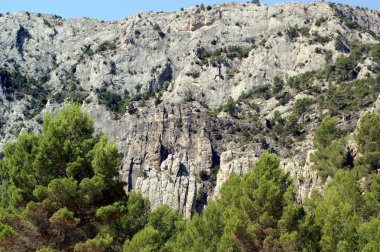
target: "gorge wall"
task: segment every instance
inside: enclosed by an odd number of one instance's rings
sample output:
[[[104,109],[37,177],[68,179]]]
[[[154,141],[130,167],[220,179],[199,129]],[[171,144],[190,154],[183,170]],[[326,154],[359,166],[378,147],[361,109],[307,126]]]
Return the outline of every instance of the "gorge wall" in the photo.
[[[314,102],[307,112],[297,117],[296,123],[303,127],[297,132],[273,133],[275,128],[274,118],[288,120],[294,111],[298,100],[307,98],[317,100],[310,90],[298,90],[286,84],[290,78],[322,69],[333,64],[340,56],[349,56],[357,44],[378,44],[380,32],[380,12],[335,4],[318,2],[309,4],[299,3],[265,5],[229,3],[207,7],[200,6],[170,13],[140,13],[119,21],[109,22],[85,18],[64,20],[58,16],[27,13],[9,13],[0,15],[1,34],[0,39],[0,104],[0,146],[12,139],[22,130],[39,130],[43,113],[55,111],[70,101],[80,102],[94,119],[95,127],[119,144],[123,159],[119,177],[127,183],[125,191],[138,190],[148,197],[153,207],[167,204],[187,216],[202,209],[206,203],[219,195],[221,186],[232,172],[240,175],[246,173],[264,150],[280,155],[282,167],[294,177],[299,203],[308,197],[313,189],[322,189],[324,184],[312,167],[309,155],[313,149],[312,137],[325,111]],[[373,66],[374,58],[363,56],[353,78],[340,81],[316,80],[308,83],[323,95],[330,85],[339,85],[354,80],[363,80],[377,74]],[[363,112],[380,106],[378,98],[359,110],[339,114],[339,126],[352,131]],[[274,78],[284,81],[281,89],[276,92]],[[247,98],[251,91],[264,94]],[[8,81],[12,77],[18,81]]]

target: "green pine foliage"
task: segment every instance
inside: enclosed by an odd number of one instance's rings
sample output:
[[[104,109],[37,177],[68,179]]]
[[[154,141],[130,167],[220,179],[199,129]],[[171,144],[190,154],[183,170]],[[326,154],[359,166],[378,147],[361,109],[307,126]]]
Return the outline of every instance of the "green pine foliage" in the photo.
[[[283,172],[279,165],[278,157],[264,153],[251,171],[243,177],[233,175],[224,185],[221,191],[222,197],[218,200],[209,204],[201,215],[194,216],[192,220],[186,222],[178,227],[179,231],[167,245],[169,251],[258,251],[263,250],[270,251],[285,248],[298,248],[298,219],[302,219],[304,214],[303,209],[295,204],[293,186],[289,176]]]
[[[314,167],[323,180],[327,179],[328,176],[332,176],[336,173],[337,169],[349,168],[350,164],[350,160],[348,159],[346,147],[346,141],[344,137],[345,132],[341,130],[337,127],[337,122],[335,118],[330,117],[326,117],[321,123],[317,129],[314,138],[314,145],[318,150],[311,156],[311,160],[315,163]]]
[[[215,49],[217,50],[210,51],[203,47],[200,47],[196,49],[197,53],[196,53],[201,65],[211,66],[215,67],[219,64],[225,64],[230,60],[237,59],[241,60],[248,57],[250,52],[253,48],[251,47],[244,47],[231,45],[231,46]]]
[[[319,127],[317,129],[314,138],[314,145],[318,148],[325,148],[329,146],[332,142],[333,141],[340,138],[343,134],[342,130],[340,130],[337,126],[337,122],[335,118],[330,117],[326,117],[321,123]]]
[[[359,209],[361,200],[360,195],[359,186],[355,172],[349,171],[340,171],[335,175],[333,183],[330,184],[326,190],[324,197],[317,201],[317,207],[310,212],[314,212],[315,224],[320,227],[321,236],[319,241],[319,245],[322,251],[347,251],[344,247],[352,251],[358,251],[357,237],[358,217],[356,213]],[[314,218],[311,215],[310,218]]]
[[[364,154],[358,161],[361,165],[366,166],[368,170],[380,169],[380,110],[376,113],[369,113],[364,116],[359,124],[358,131],[356,135],[356,139],[358,143],[360,151]]]
[[[296,203],[293,181],[280,165],[279,158],[266,152],[262,154],[250,171],[244,176],[231,175],[221,188],[221,197],[209,203],[201,214],[195,213],[191,219],[184,220],[178,212],[165,205],[151,212],[149,202],[136,192],[125,196],[122,183],[116,179],[120,162],[117,146],[102,135],[95,135],[91,118],[76,105],[71,105],[55,115],[48,115],[44,118],[43,129],[40,134],[22,132],[17,140],[6,145],[0,166],[3,179],[0,189],[0,251],[137,251],[298,251],[378,251],[380,247],[380,176],[376,171],[378,164],[380,112],[368,113],[360,121],[355,137],[361,154],[348,166],[345,139],[346,132],[338,128],[337,120],[332,117],[326,117],[315,132],[314,143],[317,150],[312,158],[321,177],[331,177],[322,194],[315,191],[303,206]],[[301,116],[304,107],[296,105],[294,116]],[[282,120],[280,114],[274,112],[273,121],[277,123]]]
[[[281,92],[285,84],[283,80],[280,77],[276,76],[275,75],[273,82],[272,90],[272,94],[276,95],[280,92]]]
[[[321,124],[316,133],[314,143],[317,148],[315,165],[321,169],[322,176],[331,176],[332,180],[325,189],[323,195],[315,192],[303,207],[295,203],[292,182],[288,175],[283,172],[276,157],[267,153],[263,154],[249,173],[241,177],[232,174],[221,190],[221,198],[209,204],[201,215],[196,215],[191,219],[177,224],[175,234],[160,251],[378,251],[380,244],[379,232],[380,228],[379,216],[380,212],[380,175],[371,172],[363,192],[363,185],[358,184],[362,163],[348,166],[345,159],[347,153],[344,142],[345,132],[339,129],[335,118],[327,117]],[[360,125],[357,137],[364,158],[374,150],[373,146],[379,146],[377,134],[378,126],[378,113],[372,113],[364,117]]]
[[[152,212],[149,216],[148,221],[144,228],[137,233],[131,240],[126,240],[124,244],[124,251],[156,251],[163,250],[166,242],[175,234],[176,230],[176,225],[182,222],[182,216],[176,211],[172,210],[167,206],[165,205]]]
[[[1,172],[4,176],[4,180],[1,185],[1,196],[2,200],[0,206],[0,234],[1,238],[0,247],[6,251],[28,251],[40,249],[87,251],[103,251],[111,246],[115,251],[120,250],[125,239],[131,237],[146,224],[149,202],[136,193],[125,196],[122,183],[115,179],[118,174],[120,162],[120,156],[116,144],[108,141],[104,135],[95,135],[91,118],[75,104],[65,108],[54,116],[48,114],[44,117],[43,128],[40,134],[22,132],[16,141],[7,144],[4,149],[4,157],[0,164]]]
[[[26,109],[23,111],[25,118],[30,119],[39,113],[43,108],[47,102],[49,91],[45,84],[46,81],[50,78],[48,73],[39,79],[35,79],[27,76],[21,73],[18,68],[13,69],[0,67],[0,86],[2,89],[6,100],[11,102],[25,98],[32,98],[28,104],[26,105]]]

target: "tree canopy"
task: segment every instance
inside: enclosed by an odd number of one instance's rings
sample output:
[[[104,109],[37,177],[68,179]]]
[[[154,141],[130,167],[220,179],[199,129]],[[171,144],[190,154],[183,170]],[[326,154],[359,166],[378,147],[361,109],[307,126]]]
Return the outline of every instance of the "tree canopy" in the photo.
[[[209,203],[202,212],[186,220],[176,211],[165,205],[151,212],[148,200],[136,192],[126,195],[123,189],[124,184],[117,179],[120,157],[117,146],[103,135],[94,133],[91,118],[76,105],[70,105],[55,115],[45,115],[42,131],[38,134],[22,132],[15,142],[8,143],[4,149],[4,156],[0,163],[2,182],[0,186],[0,250],[9,251],[133,251],[290,251],[380,251],[380,175],[375,172],[378,167],[379,127],[379,113],[369,113],[361,120],[355,137],[358,143],[361,154],[350,167],[345,164],[345,133],[339,129],[335,119],[327,117],[317,130],[314,140],[317,151],[314,158],[315,166],[321,172],[331,177],[322,194],[315,191],[303,206],[296,203],[293,181],[280,165],[279,158],[266,152],[262,154],[248,173],[240,177],[234,174],[222,185],[220,198]]]
[[[40,134],[22,132],[15,142],[8,143],[4,149],[4,157],[0,164],[1,172],[4,177],[1,187],[0,222],[1,247],[9,251],[26,251],[47,248],[55,250],[102,251],[107,247],[122,246],[114,241],[123,240],[130,237],[146,223],[149,206],[148,202],[135,192],[127,197],[123,189],[123,183],[116,179],[120,163],[120,156],[116,144],[107,140],[106,136],[94,133],[93,123],[90,117],[75,104],[62,109],[59,113],[53,116],[49,114],[45,116]]]

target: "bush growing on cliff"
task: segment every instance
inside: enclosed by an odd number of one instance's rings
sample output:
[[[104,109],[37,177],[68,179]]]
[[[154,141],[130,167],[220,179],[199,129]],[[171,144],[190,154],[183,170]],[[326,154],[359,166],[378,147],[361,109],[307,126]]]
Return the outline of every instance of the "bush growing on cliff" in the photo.
[[[233,116],[235,114],[236,108],[236,103],[232,97],[229,97],[226,103],[223,107],[223,111],[227,113],[228,113]]]
[[[308,98],[297,99],[293,107],[293,112],[296,116],[301,117],[302,117],[302,121],[304,124],[305,118],[304,120],[305,114],[313,103],[314,103],[313,99],[309,98]]]
[[[320,18],[316,20],[315,25],[319,27],[320,26],[328,20],[328,18],[326,17],[320,17]]]
[[[273,81],[272,92],[273,95],[277,95],[281,90],[282,92],[282,90],[284,86],[284,82],[279,76],[275,76]]]
[[[344,84],[339,86],[331,85],[318,99],[319,104],[322,109],[328,109],[331,115],[339,115],[347,113],[352,113],[358,111],[371,105],[375,102],[377,98],[380,93],[380,78],[379,76],[375,78],[371,77],[364,79],[358,80]]]
[[[116,48],[116,44],[112,42],[108,41],[106,41],[99,45],[99,46],[96,51],[97,52],[103,52],[109,50],[115,50]]]
[[[35,79],[27,76],[21,73],[18,69],[0,68],[0,85],[7,100],[13,102],[11,101],[19,100],[25,97],[25,96],[29,96],[33,98],[31,103],[27,105],[29,106],[27,112],[25,112],[25,116],[28,120],[40,112],[47,102],[49,90],[45,87],[44,82],[49,78],[48,75],[43,78],[39,79]]]
[[[287,36],[293,41],[294,39],[299,37],[299,31],[297,26],[293,27],[294,26],[290,26],[286,31]]]
[[[250,52],[253,48],[251,47],[247,47],[237,46],[231,45],[231,46],[215,49],[217,50],[210,51],[203,47],[197,48],[195,53],[199,60],[201,65],[211,65],[215,67],[219,64],[228,64],[228,59],[232,60],[236,58],[240,59],[246,58],[248,57]]]

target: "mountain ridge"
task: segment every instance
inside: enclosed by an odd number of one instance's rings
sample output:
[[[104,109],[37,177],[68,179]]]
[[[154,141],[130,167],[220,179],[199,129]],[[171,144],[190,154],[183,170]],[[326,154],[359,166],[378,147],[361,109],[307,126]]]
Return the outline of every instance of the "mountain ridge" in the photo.
[[[259,155],[266,149],[282,157],[282,166],[295,177],[298,200],[302,203],[314,188],[323,188],[323,182],[311,165],[308,157],[314,148],[312,138],[327,109],[317,103],[325,94],[331,86],[355,82],[370,83],[369,78],[376,79],[378,72],[372,50],[379,43],[380,25],[380,14],[376,11],[328,3],[265,5],[227,3],[206,8],[196,7],[168,13],[140,13],[119,21],[107,22],[89,19],[61,19],[53,15],[15,13],[1,16],[0,20],[5,32],[0,39],[2,74],[1,102],[2,126],[2,143],[15,137],[22,128],[31,131],[39,129],[40,113],[53,112],[69,101],[79,101],[94,119],[96,129],[101,130],[118,143],[123,154],[123,160],[120,177],[128,183],[126,190],[138,189],[150,199],[154,208],[166,203],[188,217],[203,207],[218,191],[221,185],[232,172],[242,175],[247,172]],[[361,105],[354,110],[336,114],[343,129],[353,130],[362,111],[369,109],[380,100],[366,95],[370,104]],[[276,127],[283,120],[290,122],[300,125],[299,132],[291,132],[292,126],[278,133]],[[25,86],[6,85],[5,77],[21,83]],[[352,71],[341,71],[339,67],[349,65]],[[371,88],[377,84],[368,84]]]

